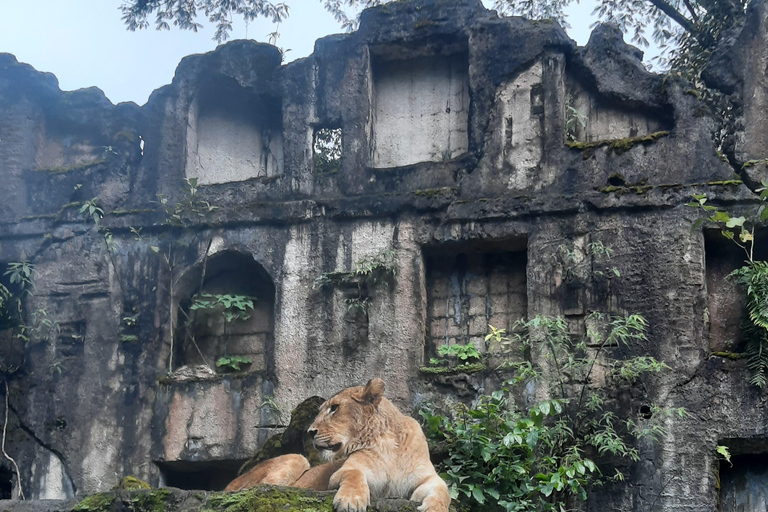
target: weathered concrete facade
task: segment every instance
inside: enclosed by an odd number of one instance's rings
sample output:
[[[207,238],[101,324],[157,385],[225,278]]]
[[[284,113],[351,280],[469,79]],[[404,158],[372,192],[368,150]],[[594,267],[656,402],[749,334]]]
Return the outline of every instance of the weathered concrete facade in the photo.
[[[439,2],[416,0],[365,10],[358,32],[320,39],[312,56],[281,67],[277,48],[240,40],[182,61],[171,84],[156,91],[145,106],[111,104],[98,89],[61,93],[55,78],[0,54],[0,264],[29,260],[35,265],[35,289],[27,304],[28,313],[43,310],[61,329],[31,344],[21,370],[10,380],[11,428],[8,447],[18,461],[27,498],[61,498],[110,489],[124,474],[171,485],[192,475],[231,474],[282,422],[271,403],[286,411],[311,394],[324,396],[377,375],[387,381],[387,394],[405,410],[436,395],[470,396],[493,381],[493,375],[429,377],[418,370],[441,342],[481,342],[488,325],[505,326],[534,315],[562,315],[578,330],[590,311],[641,313],[650,321],[648,351],[673,368],[629,398],[634,411],[651,402],[689,409],[690,419],[669,421],[667,437],[643,448],[641,461],[631,466],[629,481],[596,491],[589,510],[716,510],[719,495],[715,446],[725,441],[743,454],[768,452],[766,395],[749,387],[745,363],[710,356],[726,339],[733,295],[718,295],[726,267],[702,232],[690,232],[696,213],[684,205],[695,192],[723,201],[750,201],[749,189],[731,182],[735,170],[717,155],[710,138],[715,122],[685,82],[648,73],[616,28],[598,26],[586,47],[578,48],[555,23],[498,17],[474,0]],[[187,341],[181,316],[194,292],[232,290],[259,298],[253,318],[233,331],[211,319],[197,326],[201,348]],[[349,312],[349,290],[313,285],[321,273],[352,271],[358,262],[392,250],[398,273],[388,282],[364,290],[370,303],[365,312]],[[765,159],[765,65],[739,66],[747,98],[736,153]],[[587,270],[578,288],[565,283],[563,263],[553,256],[561,246],[588,259],[587,245],[596,241],[612,247],[622,280],[607,281]],[[319,173],[312,147],[317,129],[341,129],[341,159],[337,171]],[[162,208],[185,200],[185,177],[198,179],[198,197],[218,207],[170,226]],[[241,373],[218,374],[192,367],[227,354],[247,355],[255,362]],[[82,204],[97,197],[111,241],[79,212]],[[760,22],[744,31],[766,49],[766,4],[755,3]],[[571,107],[587,117],[583,124],[569,117]]]

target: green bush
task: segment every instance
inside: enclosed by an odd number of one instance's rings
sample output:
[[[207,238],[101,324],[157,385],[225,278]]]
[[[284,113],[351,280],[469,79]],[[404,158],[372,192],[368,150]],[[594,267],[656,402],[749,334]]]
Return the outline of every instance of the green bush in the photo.
[[[636,421],[613,412],[606,390],[630,385],[645,374],[659,372],[668,367],[648,355],[619,359],[613,355],[645,342],[646,321],[640,316],[610,317],[594,313],[589,319],[586,336],[572,336],[564,319],[539,317],[518,324],[511,335],[493,327],[486,339],[492,351],[504,357],[503,369],[509,372],[502,389],[480,396],[474,405],[457,404],[444,413],[426,406],[420,411],[427,436],[436,452],[448,454],[437,465],[442,477],[447,481],[453,498],[464,508],[515,511],[565,511],[571,501],[586,499],[588,487],[604,478],[598,464],[605,456],[636,461],[640,456],[633,442],[640,437],[656,438],[664,433],[662,423],[671,413],[686,415],[683,410],[649,406],[648,418]],[[547,398],[529,406],[523,398],[533,389],[540,389]],[[617,468],[612,478],[622,480],[623,475]],[[598,372],[605,381],[597,382]]]

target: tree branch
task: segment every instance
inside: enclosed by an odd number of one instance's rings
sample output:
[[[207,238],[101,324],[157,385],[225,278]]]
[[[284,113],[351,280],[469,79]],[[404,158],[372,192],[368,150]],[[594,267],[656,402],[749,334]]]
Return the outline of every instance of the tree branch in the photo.
[[[693,25],[691,21],[684,16],[668,3],[664,0],[647,0],[658,9],[671,18],[685,30],[688,32],[693,32]]]
[[[695,10],[693,6],[690,1],[691,0],[683,0],[687,8],[691,14],[692,18],[694,22],[698,22],[699,21],[699,17],[695,11]]]

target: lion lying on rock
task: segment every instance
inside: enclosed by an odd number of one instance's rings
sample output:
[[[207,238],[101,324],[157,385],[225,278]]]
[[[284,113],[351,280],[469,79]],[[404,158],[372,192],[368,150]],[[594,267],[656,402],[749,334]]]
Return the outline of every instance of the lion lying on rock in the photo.
[[[340,512],[364,512],[372,498],[405,498],[422,503],[417,509],[423,512],[447,512],[450,504],[450,495],[446,484],[437,474],[430,460],[426,439],[418,423],[413,419],[404,415],[384,396],[384,382],[376,377],[363,386],[346,388],[322,404],[318,415],[308,431],[314,438],[314,444],[330,462],[312,468],[304,456],[296,454],[284,455],[261,463],[226,486],[227,491],[241,490],[261,484],[284,485],[317,490],[339,489],[334,498],[334,508]]]

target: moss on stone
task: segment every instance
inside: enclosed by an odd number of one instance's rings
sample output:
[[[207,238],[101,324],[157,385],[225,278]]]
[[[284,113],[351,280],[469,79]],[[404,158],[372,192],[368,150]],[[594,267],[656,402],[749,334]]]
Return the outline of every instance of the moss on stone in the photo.
[[[280,488],[262,486],[250,490],[233,493],[216,493],[209,496],[204,507],[205,511],[227,512],[333,512],[333,495],[316,495],[298,489]]]
[[[421,373],[433,375],[445,375],[468,374],[484,371],[487,367],[482,363],[464,363],[454,367],[444,366],[422,366],[419,370]]]
[[[135,493],[129,500],[130,506],[132,512],[164,512],[167,508],[167,499],[171,496],[171,492],[167,489],[156,489],[148,491]]]
[[[759,159],[755,160],[750,160],[744,163],[742,167],[742,169],[746,169],[760,164],[767,164],[768,166],[768,159]]]
[[[733,180],[711,181],[706,183],[706,185],[711,186],[721,186],[740,185],[743,183],[742,180],[738,179],[733,179]]]
[[[660,138],[668,136],[670,131],[659,131],[642,136],[617,139],[611,139],[588,142],[566,142],[566,146],[571,149],[581,150],[582,151],[591,150],[602,147],[607,147],[612,150],[617,154],[621,154],[629,150],[637,144],[648,144],[656,142]]]
[[[117,485],[113,487],[113,490],[144,490],[151,489],[151,486],[146,482],[134,476],[130,475],[129,476],[123,477]]]
[[[737,360],[741,359],[746,357],[746,354],[742,353],[728,352],[712,352],[710,356],[714,356],[728,359]]]
[[[615,192],[619,195],[626,193],[633,193],[637,195],[642,195],[654,187],[650,185],[631,185],[629,186],[609,186],[596,189],[600,192],[605,193],[611,193]]]
[[[101,493],[86,497],[73,508],[73,512],[105,512],[109,511],[111,506],[115,499],[115,495],[111,493]]]
[[[115,216],[120,216],[137,214],[148,213],[152,213],[156,211],[152,209],[117,209],[119,210],[114,210],[108,213],[108,215]]]
[[[685,91],[685,94],[691,95],[695,97],[700,100],[702,99],[702,95],[701,94],[698,90],[694,89],[689,89]]]
[[[30,220],[34,220],[55,219],[57,216],[57,214],[41,214],[37,215],[30,215],[21,217],[20,220],[25,221]]]

